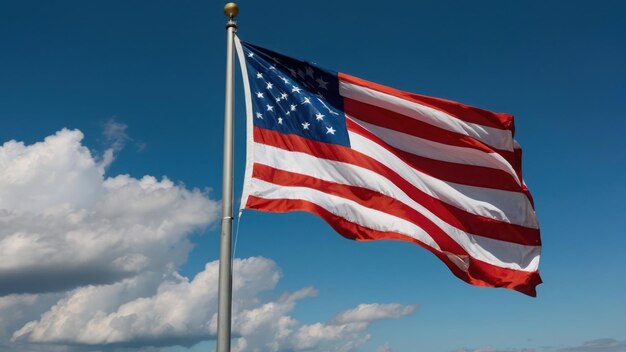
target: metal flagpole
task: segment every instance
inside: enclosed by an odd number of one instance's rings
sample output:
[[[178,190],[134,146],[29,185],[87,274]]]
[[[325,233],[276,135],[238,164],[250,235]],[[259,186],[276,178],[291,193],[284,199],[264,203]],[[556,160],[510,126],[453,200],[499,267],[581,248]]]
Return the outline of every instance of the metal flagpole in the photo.
[[[224,13],[230,18],[226,25],[227,33],[227,53],[226,76],[224,131],[223,172],[222,214],[220,246],[218,309],[217,344],[217,352],[230,352],[231,332],[232,277],[232,232],[233,210],[233,129],[234,63],[233,49],[234,43],[234,37],[237,27],[234,17],[238,14],[238,6],[234,3],[227,3],[224,7]]]

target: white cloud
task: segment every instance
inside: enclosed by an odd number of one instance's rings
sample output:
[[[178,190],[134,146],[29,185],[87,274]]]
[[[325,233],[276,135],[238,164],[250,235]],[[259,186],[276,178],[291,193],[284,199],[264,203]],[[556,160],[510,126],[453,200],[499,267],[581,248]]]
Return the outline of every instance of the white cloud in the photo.
[[[376,350],[376,352],[391,352],[392,350],[388,343],[386,343],[384,344],[379,346]]]
[[[515,348],[506,348],[500,349],[490,346],[484,346],[486,347],[474,348],[464,348],[456,350],[455,352],[534,352],[537,350],[530,348],[523,348],[519,349]]]
[[[110,145],[110,149],[111,149],[117,152],[123,149],[127,142],[131,140],[131,139],[126,132],[128,125],[124,123],[117,121],[115,118],[111,118],[105,123],[103,131],[103,135],[106,143]]]
[[[102,175],[98,169],[95,161],[88,149],[81,145],[83,134],[76,130],[71,131],[64,129],[51,136],[46,137],[44,141],[27,146],[23,143],[12,140],[5,143],[0,148],[0,207],[3,213],[3,221],[10,220],[9,215],[26,212],[35,213],[41,213],[50,208],[57,208],[67,204],[76,207],[89,207],[103,194]]]
[[[204,271],[189,280],[174,273],[154,287],[152,295],[146,294],[147,288],[160,280],[154,277],[140,276],[109,285],[80,287],[59,301],[39,319],[27,323],[13,334],[13,341],[17,343],[60,344],[102,346],[134,346],[140,344],[156,346],[181,345],[189,346],[216,336],[216,322],[218,261],[207,263]],[[382,319],[395,318],[411,314],[415,307],[395,304],[386,305],[380,304],[368,305],[386,312],[392,310],[400,313],[390,314],[373,313],[369,318],[358,317],[357,321],[347,321],[338,323],[336,318],[327,323],[302,324],[290,315],[298,300],[317,295],[316,289],[307,288],[264,302],[260,298],[263,292],[274,289],[280,277],[280,270],[273,261],[260,257],[234,260],[234,291],[233,336],[239,336],[233,349],[238,352],[255,351],[351,351],[368,341],[370,337],[366,330],[371,322]],[[349,315],[360,307],[341,312],[336,317]]]
[[[82,285],[114,282],[147,270],[162,271],[161,267],[176,265],[184,261],[190,248],[187,236],[193,231],[207,225],[215,219],[218,211],[218,204],[198,190],[187,190],[183,185],[176,185],[166,178],[158,180],[149,175],[137,180],[127,175],[105,178],[102,169],[86,147],[81,144],[84,135],[79,131],[64,129],[40,142],[29,145],[14,141],[5,142],[0,148],[0,258],[0,294],[49,292],[69,289]]]
[[[104,152],[101,160],[98,165],[99,170],[103,172],[106,170],[115,159],[118,153],[125,147],[127,143],[132,142],[136,146],[138,150],[142,150],[147,146],[143,143],[136,141],[128,135],[126,131],[129,125],[118,121],[112,116],[103,126],[103,132],[104,142],[109,146]]]
[[[110,122],[104,136],[110,144],[109,155],[100,161],[82,144],[83,135],[80,131],[64,129],[31,146],[11,140],[0,147],[0,259],[0,348],[12,351],[51,351],[108,350],[129,347],[158,351],[163,346],[183,345],[189,346],[216,336],[216,321],[218,262],[211,262],[191,280],[178,274],[177,270],[186,260],[192,245],[188,238],[193,232],[206,226],[216,219],[218,204],[201,191],[188,189],[165,178],[158,180],[151,176],[136,178],[126,175],[105,177],[105,169],[128,138],[123,124]],[[327,322],[303,324],[290,315],[298,301],[318,294],[311,286],[273,299],[266,292],[274,289],[280,277],[280,268],[270,259],[254,257],[234,260],[233,333],[237,351],[351,351],[369,341],[368,327],[375,320],[398,318],[413,313],[416,307],[397,304],[364,304],[339,313]]]
[[[173,274],[158,284],[153,295],[147,295],[137,289],[148,287],[160,279],[144,276],[129,279],[111,285],[83,287],[75,290],[65,298],[61,300],[38,320],[30,322],[16,332],[13,337],[15,341],[24,341],[40,343],[65,343],[95,345],[120,344],[131,344],[137,341],[145,341],[151,344],[164,345],[179,343],[191,344],[215,335],[215,328],[212,323],[215,317],[217,301],[218,262],[211,262],[192,280]],[[275,263],[264,258],[250,258],[234,261],[234,287],[241,294],[238,299],[241,306],[254,305],[257,293],[273,288],[278,280],[278,271]]]
[[[341,324],[367,322],[384,319],[393,319],[402,317],[413,313],[417,307],[414,305],[405,306],[400,304],[362,304],[353,309],[345,311],[338,314],[335,318],[335,323]]]
[[[488,346],[489,347],[473,348],[464,348],[456,350],[455,352],[533,352],[537,351],[552,352],[626,352],[626,341],[622,341],[611,338],[602,338],[585,342],[580,345],[567,347],[542,347],[538,349],[532,348],[499,348]]]
[[[562,352],[626,352],[626,341],[619,341],[615,339],[611,338],[603,338],[585,342],[579,346],[563,348],[556,350]]]
[[[67,347],[41,346],[29,344],[19,344],[11,343],[10,340],[13,332],[17,330],[34,317],[38,317],[45,312],[57,301],[64,295],[61,293],[51,293],[47,294],[35,294],[11,295],[0,297],[0,351],[4,351],[11,352],[15,351],[24,352],[59,352],[66,351]]]
[[[2,341],[6,341],[11,337],[10,333],[18,328],[28,321],[31,316],[42,313],[48,308],[45,306],[39,310],[37,309],[40,298],[38,295],[10,295],[8,296],[0,297],[0,350],[2,350]],[[6,318],[10,316],[10,320]]]
[[[265,315],[270,310],[269,318],[262,322],[263,330],[257,330],[251,329],[239,340],[236,351],[256,351],[248,346],[254,346],[263,351],[280,351],[284,350],[301,351],[307,350],[322,351],[351,351],[368,341],[370,337],[366,331],[372,322],[379,320],[400,318],[412,314],[417,307],[413,305],[406,306],[399,304],[362,304],[353,309],[340,312],[331,320],[325,323],[301,324],[290,316],[277,317],[273,312],[282,310],[286,312],[292,310],[295,300],[288,299],[277,302],[272,302],[269,308],[265,306],[260,308]],[[305,291],[306,295],[301,293],[299,297],[311,296],[315,292]]]
[[[391,352],[391,347],[389,347],[389,343],[388,342],[384,342],[386,343],[377,347],[379,348],[376,348],[376,352]]]

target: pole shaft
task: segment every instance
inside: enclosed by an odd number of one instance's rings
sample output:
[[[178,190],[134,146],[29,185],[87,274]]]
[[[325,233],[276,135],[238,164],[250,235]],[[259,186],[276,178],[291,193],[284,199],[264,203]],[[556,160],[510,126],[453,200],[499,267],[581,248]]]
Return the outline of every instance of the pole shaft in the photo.
[[[232,232],[233,210],[233,113],[234,91],[234,63],[233,50],[236,25],[232,18],[227,25],[227,52],[225,106],[224,127],[223,173],[222,214],[220,245],[218,308],[217,352],[230,352],[231,332],[232,275]]]

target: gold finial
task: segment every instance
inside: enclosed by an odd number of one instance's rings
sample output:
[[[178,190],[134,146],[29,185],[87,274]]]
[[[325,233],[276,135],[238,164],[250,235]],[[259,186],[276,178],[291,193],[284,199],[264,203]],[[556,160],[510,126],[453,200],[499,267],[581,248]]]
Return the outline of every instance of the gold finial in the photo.
[[[228,2],[224,7],[224,11],[225,15],[229,17],[231,19],[238,15],[239,9],[237,4],[233,2]]]

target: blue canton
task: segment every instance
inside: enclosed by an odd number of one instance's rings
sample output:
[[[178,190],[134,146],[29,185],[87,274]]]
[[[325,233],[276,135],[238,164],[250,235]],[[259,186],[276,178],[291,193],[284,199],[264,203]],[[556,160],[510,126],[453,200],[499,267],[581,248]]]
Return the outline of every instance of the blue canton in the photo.
[[[350,146],[343,107],[343,100],[339,93],[339,84],[337,73],[319,68],[314,64],[289,57],[242,41],[250,86],[253,111],[253,120],[254,126],[287,134],[292,134],[320,142],[336,144]]]

